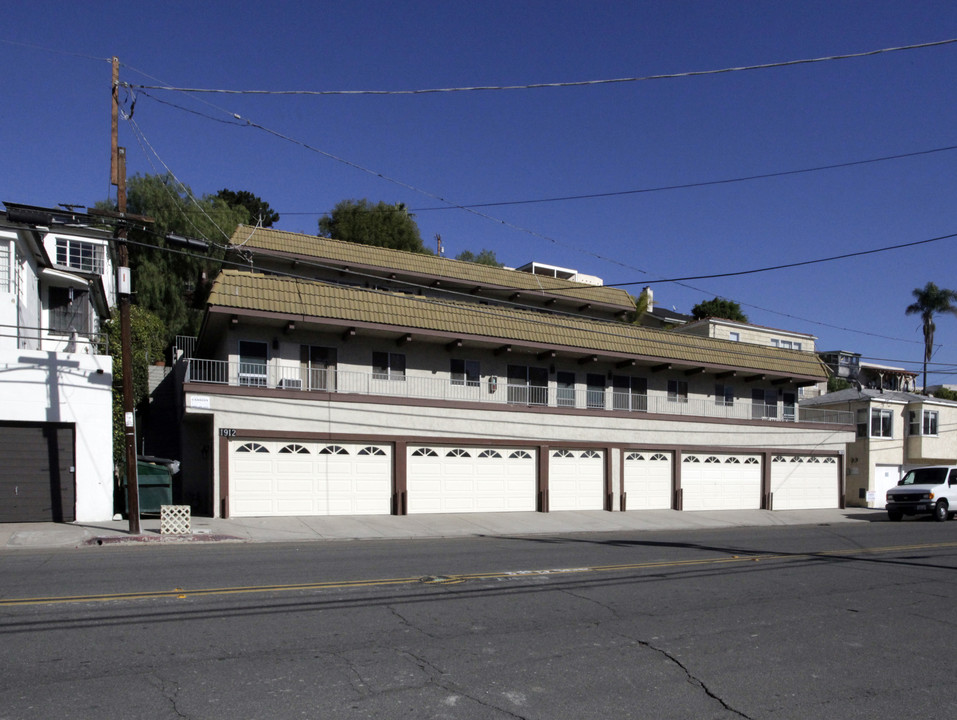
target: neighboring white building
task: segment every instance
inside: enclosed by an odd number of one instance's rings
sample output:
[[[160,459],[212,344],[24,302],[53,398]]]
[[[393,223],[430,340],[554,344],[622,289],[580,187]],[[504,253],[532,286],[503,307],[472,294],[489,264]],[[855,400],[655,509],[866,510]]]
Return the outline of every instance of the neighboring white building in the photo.
[[[829,409],[854,412],[856,421],[856,437],[847,447],[846,505],[884,508],[886,491],[897,484],[903,472],[920,465],[957,464],[957,402],[912,393],[870,388],[850,388],[802,401],[802,408]]]
[[[827,371],[813,352],[745,344],[633,325],[634,301],[619,289],[274,230],[240,226],[231,240],[254,272],[226,270],[215,281],[195,353],[182,368],[183,492],[197,513],[236,516],[512,511],[795,508],[839,507],[843,500],[843,451],[854,435],[853,412],[801,410],[796,403],[799,388],[824,381]]]
[[[113,302],[113,269],[108,232],[61,224],[37,225],[31,209],[7,203],[7,211],[0,215],[0,439],[0,522],[61,521],[96,521],[110,519],[113,514],[112,411],[112,358],[104,353],[100,326]],[[60,213],[62,219],[69,220],[69,213]]]

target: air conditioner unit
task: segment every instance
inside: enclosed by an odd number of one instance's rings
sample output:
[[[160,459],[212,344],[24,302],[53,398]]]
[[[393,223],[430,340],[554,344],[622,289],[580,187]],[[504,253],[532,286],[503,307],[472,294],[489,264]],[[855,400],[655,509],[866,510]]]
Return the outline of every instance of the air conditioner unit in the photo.
[[[287,389],[302,390],[302,380],[297,378],[284,378],[280,380],[279,387],[282,389]]]

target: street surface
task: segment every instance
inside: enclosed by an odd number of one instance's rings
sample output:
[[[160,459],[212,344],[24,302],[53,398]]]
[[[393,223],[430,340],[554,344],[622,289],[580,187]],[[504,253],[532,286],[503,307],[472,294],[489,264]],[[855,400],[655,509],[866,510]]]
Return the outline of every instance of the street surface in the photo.
[[[957,704],[952,688],[957,666],[951,640],[957,600],[957,524],[917,520],[840,525],[496,538],[267,544],[146,545],[0,553],[0,719],[221,718],[535,718],[797,718],[954,717]]]

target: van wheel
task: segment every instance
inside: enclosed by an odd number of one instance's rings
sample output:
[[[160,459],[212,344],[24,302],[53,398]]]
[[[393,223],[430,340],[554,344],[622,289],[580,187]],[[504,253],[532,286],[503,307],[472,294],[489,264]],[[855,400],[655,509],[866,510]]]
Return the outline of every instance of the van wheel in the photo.
[[[948,506],[945,502],[939,501],[935,506],[933,514],[935,521],[942,522],[948,520],[949,516]]]
[[[902,520],[903,514],[901,511],[889,510],[888,515],[889,520],[893,522],[898,522]]]

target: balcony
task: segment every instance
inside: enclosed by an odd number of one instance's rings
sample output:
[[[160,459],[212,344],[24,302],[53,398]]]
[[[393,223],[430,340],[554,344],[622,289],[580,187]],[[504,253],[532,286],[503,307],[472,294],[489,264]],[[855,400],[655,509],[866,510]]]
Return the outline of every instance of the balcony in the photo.
[[[451,380],[447,377],[421,377],[407,374],[386,376],[380,373],[346,371],[324,367],[264,365],[192,358],[187,361],[185,382],[241,387],[277,389],[292,395],[318,391],[345,394],[446,401],[590,410],[597,412],[611,411],[721,419],[746,420],[758,419],[778,423],[812,423],[853,425],[853,412],[760,403],[760,413],[750,401],[740,400],[730,404],[710,398],[690,398],[677,402],[665,393],[601,392],[594,389],[508,384],[504,378],[486,377],[481,380]]]

